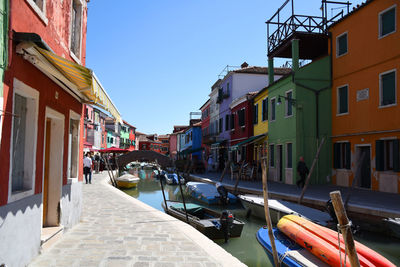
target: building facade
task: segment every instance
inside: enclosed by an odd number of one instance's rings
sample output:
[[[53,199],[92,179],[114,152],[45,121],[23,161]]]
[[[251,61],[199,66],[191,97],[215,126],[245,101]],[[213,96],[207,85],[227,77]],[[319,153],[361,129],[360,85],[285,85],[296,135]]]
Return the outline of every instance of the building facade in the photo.
[[[399,67],[400,63],[400,34],[398,28],[400,24],[399,7],[399,2],[392,0],[378,1],[368,1],[333,25],[329,29],[332,35],[332,48],[331,52],[333,69],[332,94],[332,121],[333,163],[333,184],[350,187],[353,183],[357,187],[385,192],[400,193],[400,163],[399,159],[400,119]]]
[[[165,155],[169,155],[169,146],[170,148],[169,144],[170,136],[169,134],[165,135],[160,135],[158,136],[158,140],[162,143],[161,148],[161,153]]]
[[[256,163],[258,167],[259,166],[263,157],[267,156],[268,142],[268,120],[269,110],[268,91],[268,87],[265,87],[256,94],[253,99],[253,128],[254,136],[257,136],[258,138],[254,140],[253,150],[254,154],[253,155],[253,159]]]
[[[212,139],[210,143],[210,100],[208,99],[203,105],[200,109],[202,113],[201,121],[202,141],[202,146],[204,153],[204,160],[207,160],[210,154],[210,144],[212,141]]]

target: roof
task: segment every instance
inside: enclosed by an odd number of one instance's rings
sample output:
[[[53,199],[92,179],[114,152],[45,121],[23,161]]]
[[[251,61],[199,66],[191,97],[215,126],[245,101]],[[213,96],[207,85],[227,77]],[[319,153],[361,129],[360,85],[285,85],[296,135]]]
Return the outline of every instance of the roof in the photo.
[[[123,123],[127,125],[132,128],[136,128],[135,129],[137,128],[135,127],[124,120],[123,119]]]
[[[328,28],[328,29],[334,26],[342,21],[348,17],[352,15],[361,9],[369,4],[375,0],[366,0],[366,2],[362,3],[360,4],[362,5],[357,5],[357,6],[352,8],[354,9],[348,13],[340,19],[331,24]]]
[[[158,135],[158,139],[168,139],[169,138],[169,134],[165,134],[167,135]]]
[[[138,141],[141,142],[147,142],[156,143],[160,143],[161,145],[161,142],[153,140],[152,140],[148,138],[144,135],[140,135],[138,138]]]
[[[136,130],[136,135],[141,136],[139,135],[144,135],[145,136],[147,134],[137,131]]]
[[[209,105],[210,99],[209,99],[198,109],[202,110],[203,107],[207,106],[208,103]]]
[[[256,74],[268,74],[269,72],[268,67],[249,66],[249,67],[243,68],[236,70],[232,71],[233,73],[237,73]],[[287,74],[291,72],[291,69],[289,68],[274,68],[274,74],[277,75],[283,75]]]

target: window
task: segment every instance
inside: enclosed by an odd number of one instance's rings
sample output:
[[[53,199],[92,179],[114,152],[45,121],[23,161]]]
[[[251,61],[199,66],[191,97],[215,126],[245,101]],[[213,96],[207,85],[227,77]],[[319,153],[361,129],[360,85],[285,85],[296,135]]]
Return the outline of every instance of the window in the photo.
[[[219,121],[219,133],[222,133],[223,131],[223,118],[220,118]]]
[[[393,70],[388,72],[380,74],[380,106],[383,106],[392,105],[396,103],[396,72],[397,71]]]
[[[253,122],[254,124],[258,124],[258,104],[257,104],[252,107],[254,107],[253,116]]]
[[[266,121],[268,118],[268,97],[266,98],[262,101],[262,121]]]
[[[344,114],[348,113],[348,87],[346,84],[345,86],[339,87],[338,90],[338,100],[337,113],[340,114]]]
[[[348,36],[347,32],[340,35],[336,38],[336,53],[337,57],[339,57],[343,55],[347,54],[348,50]]]
[[[383,11],[379,14],[379,37],[383,37],[392,33],[396,31],[396,6],[393,6]]]
[[[290,92],[286,92],[286,97],[285,102],[286,108],[285,106],[286,116],[288,117],[293,115],[293,111],[292,107],[293,109],[292,95],[292,91],[288,91]]]
[[[286,148],[287,148],[286,153],[287,158],[286,161],[286,168],[292,168],[292,143],[287,143]]]
[[[71,51],[76,57],[80,58],[81,40],[81,35],[82,13],[82,5],[80,1],[81,0],[73,0],[72,2],[71,31],[71,42],[70,47]]]
[[[231,116],[230,125],[231,123],[231,129],[232,131],[235,127],[235,113],[232,113]]]
[[[270,145],[269,148],[269,159],[270,157],[269,163],[270,167],[274,167],[275,165],[274,150],[274,145]]]
[[[245,126],[245,110],[244,108],[238,111],[239,126]]]
[[[230,92],[230,84],[228,81],[226,88],[226,95],[229,96]]]
[[[343,142],[341,143],[335,143],[334,146],[334,168],[337,169],[350,169],[351,167],[351,149],[350,142]]]
[[[70,114],[69,130],[68,149],[68,178],[76,178],[78,177],[78,173],[79,151],[79,126],[80,122],[78,114],[72,114],[74,113]]]
[[[230,127],[229,120],[230,115],[228,113],[225,117],[225,131],[231,130],[228,128]]]
[[[274,121],[276,116],[275,111],[276,113],[276,104],[275,106],[276,99],[274,98],[275,99],[271,99],[271,120]]]
[[[389,140],[376,140],[376,171],[391,171],[400,172],[400,145],[399,147],[400,139],[393,139]]]
[[[36,152],[37,130],[37,123],[38,101],[39,93],[16,79],[14,79],[14,88],[13,113],[17,115],[12,118],[11,156],[10,169],[10,175],[9,200],[14,201],[22,198],[28,195],[33,194],[35,177]]]
[[[36,13],[41,20],[47,25],[48,24],[48,20],[46,16],[46,0],[26,0],[28,3]]]

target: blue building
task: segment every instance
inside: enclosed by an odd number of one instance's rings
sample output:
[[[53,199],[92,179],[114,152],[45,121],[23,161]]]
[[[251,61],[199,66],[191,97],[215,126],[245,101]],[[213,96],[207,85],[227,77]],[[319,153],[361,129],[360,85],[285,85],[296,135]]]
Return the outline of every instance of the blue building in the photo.
[[[186,158],[194,159],[196,158],[199,160],[203,159],[202,158],[202,150],[201,146],[202,138],[201,126],[201,122],[199,122],[194,124],[187,128],[181,136],[181,151],[182,155]]]

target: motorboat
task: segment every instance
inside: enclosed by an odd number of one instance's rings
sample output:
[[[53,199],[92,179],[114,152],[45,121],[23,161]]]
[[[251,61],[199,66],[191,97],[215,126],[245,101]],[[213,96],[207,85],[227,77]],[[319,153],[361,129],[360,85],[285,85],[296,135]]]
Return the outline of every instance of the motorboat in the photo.
[[[129,188],[136,187],[140,180],[139,178],[131,174],[127,173],[123,175],[117,178],[116,177],[117,186],[120,188]]]
[[[179,182],[178,179],[178,175],[175,173],[167,173],[169,174],[165,174],[165,180],[167,184],[172,185],[176,185],[180,183],[181,184],[185,184],[185,179],[181,176],[179,176]]]
[[[199,201],[209,205],[229,204],[233,204],[237,203],[237,197],[234,195],[226,191],[223,186],[219,186],[218,183],[215,185],[206,183],[198,182],[188,182],[186,185],[186,192]]]

